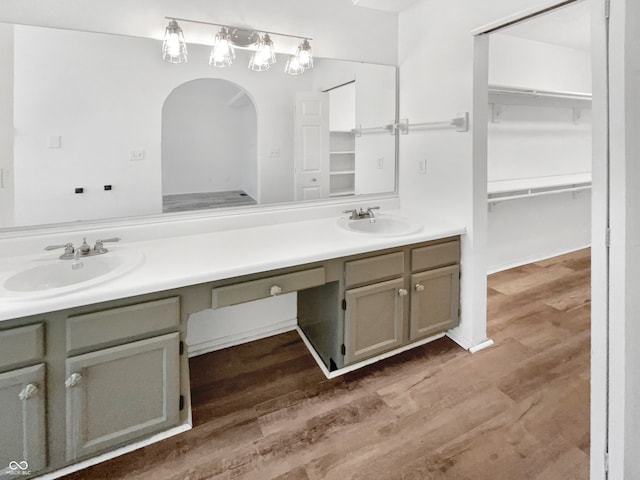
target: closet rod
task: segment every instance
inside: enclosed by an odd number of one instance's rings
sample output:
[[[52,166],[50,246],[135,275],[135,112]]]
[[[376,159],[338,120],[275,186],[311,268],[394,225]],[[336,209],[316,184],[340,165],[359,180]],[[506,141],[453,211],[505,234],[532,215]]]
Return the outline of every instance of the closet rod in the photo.
[[[358,136],[367,133],[394,133],[398,131],[402,134],[408,134],[410,130],[436,130],[454,128],[459,132],[467,132],[469,129],[469,112],[458,113],[456,117],[452,119],[439,121],[415,123],[409,123],[408,119],[402,119],[399,123],[389,124],[383,126],[363,128],[360,125],[351,131]]]
[[[489,205],[502,202],[519,199],[530,198],[555,194],[566,193],[572,193],[589,190],[591,189],[591,185],[585,185],[581,186],[577,186],[566,188],[542,190],[533,191],[533,189],[528,191],[527,193],[518,194],[500,197],[489,197],[488,200]]]
[[[467,132],[469,129],[469,112],[463,112],[458,114],[455,118],[447,120],[429,122],[409,123],[408,119],[404,119],[394,127],[403,134],[408,134],[410,130],[434,130],[454,128],[459,132]]]

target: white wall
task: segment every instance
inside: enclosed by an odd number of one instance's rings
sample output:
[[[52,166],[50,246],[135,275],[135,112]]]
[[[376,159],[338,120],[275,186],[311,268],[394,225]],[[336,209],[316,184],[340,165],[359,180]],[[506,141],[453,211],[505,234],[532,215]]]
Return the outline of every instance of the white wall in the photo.
[[[317,57],[337,58],[393,65],[397,63],[397,39],[398,29],[396,13],[378,11],[354,6],[351,1],[339,0],[308,1],[292,0],[215,0],[193,0],[177,2],[170,0],[113,0],[106,2],[99,0],[58,0],[54,2],[44,2],[40,0],[3,0],[0,21],[94,31],[161,39],[168,21],[163,18],[169,16],[266,30],[310,37],[314,53]],[[187,42],[194,41],[210,45],[213,28],[184,23],[183,27]],[[284,38],[272,36],[277,47],[284,42]]]
[[[584,109],[579,120],[574,124],[572,109],[566,106],[506,106],[498,122],[488,121],[488,181],[521,180],[523,187],[527,185],[528,179],[591,172],[591,110]],[[575,195],[565,194],[526,199],[496,204],[488,213],[488,271],[493,272],[585,247],[590,244],[591,213],[590,194],[586,192]],[[546,90],[591,93],[590,52],[516,37],[505,34],[492,34],[490,38],[489,69],[489,84]]]
[[[13,86],[14,82],[13,75],[13,25],[0,25],[0,42],[3,46],[4,65],[0,72],[0,110],[0,225],[13,226],[14,220],[13,153]]]
[[[162,195],[204,192],[216,192],[245,189],[245,168],[254,164],[253,174],[257,177],[257,157],[248,158],[251,151],[246,146],[256,143],[256,113],[252,103],[236,85],[222,79],[198,79],[186,83],[174,89],[165,102],[162,113]],[[244,108],[239,102],[249,102],[252,108]],[[252,179],[252,184],[257,185],[257,179]],[[257,192],[247,192],[253,197]]]
[[[425,0],[415,4],[400,14],[399,57],[401,87],[400,102],[400,118],[407,118],[413,123],[451,119],[459,112],[472,111],[473,101],[474,40],[472,30],[524,9],[546,6],[551,2],[540,0],[521,0],[482,2],[467,0],[452,2],[441,0]],[[416,132],[400,138],[400,193],[403,204],[421,212],[433,211],[467,226],[467,233],[462,240],[461,324],[455,333],[462,343],[470,346],[480,344],[486,336],[486,225],[476,209],[487,208],[482,197],[474,198],[474,175],[486,183],[486,169],[473,163],[472,132],[464,133],[448,130],[433,132]],[[426,161],[426,174],[419,174],[420,161]]]

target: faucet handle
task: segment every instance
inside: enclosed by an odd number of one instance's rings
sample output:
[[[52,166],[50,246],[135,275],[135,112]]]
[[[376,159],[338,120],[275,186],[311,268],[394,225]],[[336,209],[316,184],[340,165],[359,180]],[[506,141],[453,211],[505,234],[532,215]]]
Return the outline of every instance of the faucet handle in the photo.
[[[121,240],[119,237],[112,237],[114,238],[110,238],[102,240],[98,239],[95,244],[94,249],[95,253],[106,253],[107,251],[103,244],[107,242],[117,242]]]
[[[45,247],[44,250],[49,251],[62,248],[65,248],[65,250],[70,250],[72,254],[74,249],[72,243],[65,243],[67,244],[54,245],[50,245]]]
[[[350,219],[357,219],[358,215],[358,210],[356,209],[350,209],[348,210],[344,210],[343,213],[349,213],[351,214]]]
[[[59,245],[52,245],[45,247],[45,250],[49,251],[61,248],[65,249],[63,254],[60,257],[60,259],[69,259],[74,258],[75,249],[72,243],[68,243]]]

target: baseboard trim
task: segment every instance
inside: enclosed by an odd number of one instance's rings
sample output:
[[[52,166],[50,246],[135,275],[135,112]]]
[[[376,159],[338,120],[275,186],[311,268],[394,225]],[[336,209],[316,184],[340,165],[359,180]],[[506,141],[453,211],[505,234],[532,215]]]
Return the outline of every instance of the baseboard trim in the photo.
[[[295,330],[297,326],[297,319],[289,319],[269,326],[253,330],[241,332],[223,337],[211,339],[205,342],[197,343],[188,345],[188,354],[189,358],[253,341],[269,337],[275,335]]]
[[[40,476],[35,477],[34,480],[53,480],[114,458],[163,440],[190,430],[192,428],[191,415],[189,411],[189,420],[185,421],[183,424],[152,436],[133,443],[104,453],[80,462],[76,463],[55,471],[46,473]]]
[[[426,344],[445,336],[445,334],[441,333],[407,345],[385,353],[339,369],[332,371],[328,369],[307,338],[303,331],[297,326],[296,330],[316,362],[327,379],[331,379],[359,369],[366,366],[373,364],[401,353]]]
[[[591,247],[591,243],[577,248],[574,248],[564,251],[565,250],[551,254],[546,254],[542,256],[537,256],[523,260],[502,265],[498,266],[489,267],[487,271],[488,275],[510,269],[515,268],[532,263],[538,262],[552,258],[558,256],[563,255]]]
[[[494,345],[494,341],[490,339],[488,339],[483,342],[477,345],[470,348],[469,347],[469,352],[471,353],[475,353],[479,351],[483,350],[493,345]]]

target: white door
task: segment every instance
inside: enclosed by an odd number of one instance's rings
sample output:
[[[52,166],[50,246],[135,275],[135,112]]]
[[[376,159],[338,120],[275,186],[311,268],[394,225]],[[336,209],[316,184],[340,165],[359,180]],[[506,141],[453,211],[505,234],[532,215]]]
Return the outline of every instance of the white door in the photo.
[[[295,113],[294,130],[295,193],[297,200],[308,200],[329,197],[329,98],[327,93],[317,92],[297,92]]]

